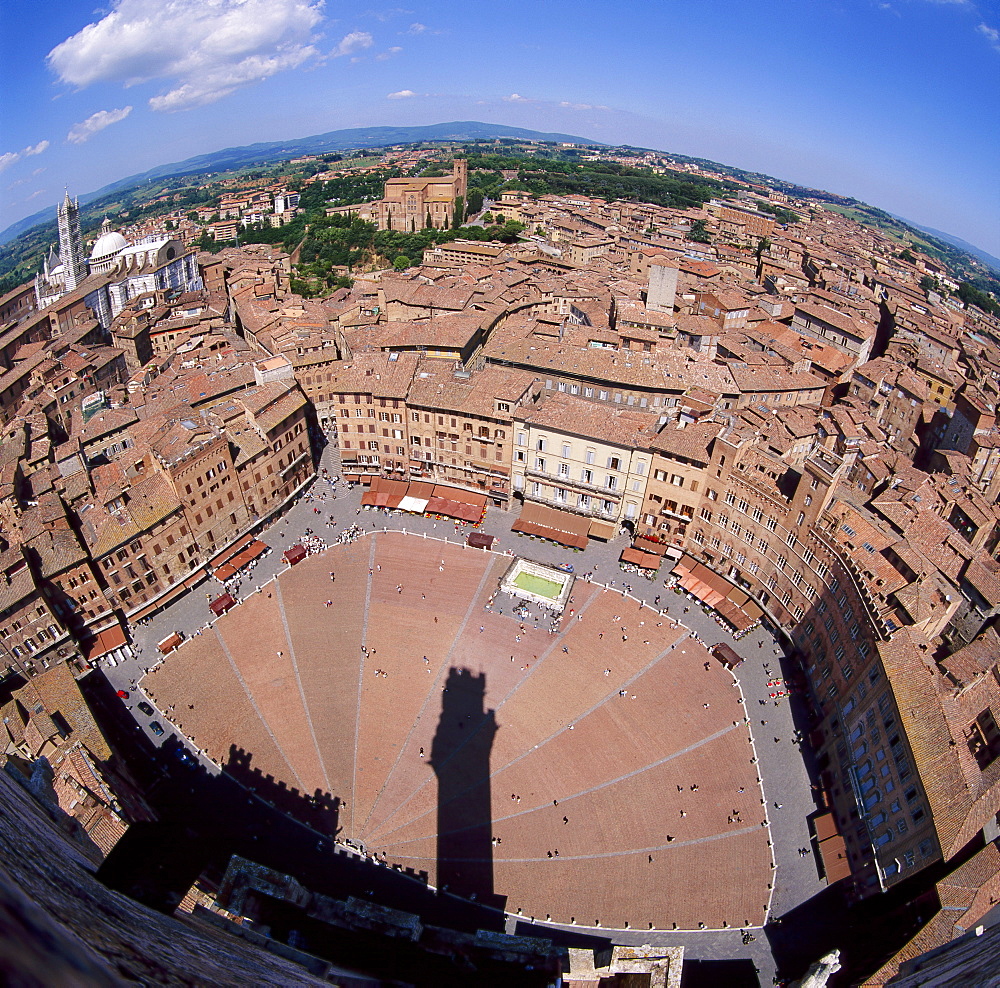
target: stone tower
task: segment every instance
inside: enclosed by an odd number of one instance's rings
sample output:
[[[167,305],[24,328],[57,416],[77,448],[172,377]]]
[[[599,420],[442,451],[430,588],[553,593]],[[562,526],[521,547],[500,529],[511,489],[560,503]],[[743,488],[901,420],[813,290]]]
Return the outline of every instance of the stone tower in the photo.
[[[84,280],[86,273],[79,219],[78,201],[71,200],[66,190],[63,202],[57,206],[57,215],[59,242],[59,255],[64,271],[64,287],[66,291],[72,291]]]
[[[678,269],[668,264],[652,263],[649,268],[648,285],[646,304],[648,310],[669,314],[673,313],[675,299],[678,280]]]
[[[467,159],[463,157],[455,157],[453,163],[454,197],[467,197]]]

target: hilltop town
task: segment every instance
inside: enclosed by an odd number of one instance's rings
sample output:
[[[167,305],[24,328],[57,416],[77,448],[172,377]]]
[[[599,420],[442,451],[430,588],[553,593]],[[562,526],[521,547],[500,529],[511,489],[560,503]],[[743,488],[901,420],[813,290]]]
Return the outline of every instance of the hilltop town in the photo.
[[[67,195],[59,208],[59,241],[36,278],[0,298],[0,571],[0,673],[34,681],[59,665],[79,677],[131,638],[131,627],[187,591],[193,578],[247,542],[313,483],[324,443],[336,447],[343,479],[394,496],[416,483],[478,496],[516,526],[564,545],[621,540],[630,565],[679,578],[738,632],[761,620],[783,630],[812,712],[810,735],[832,828],[842,840],[846,885],[858,901],[879,894],[933,865],[942,889],[956,866],[977,869],[954,921],[972,927],[1000,893],[1000,859],[994,845],[1000,801],[1000,635],[1000,428],[1000,318],[960,295],[961,279],[940,261],[817,203],[688,164],[687,174],[721,184],[700,206],[684,207],[510,188],[470,203],[475,171],[433,150],[390,155],[376,165],[403,170],[370,203],[324,204],[324,216],[396,233],[451,232],[401,265],[373,252],[337,271],[343,286],[302,295],[297,253],[266,242],[204,250],[207,239],[228,244],[250,225],[277,229],[296,220],[304,192],[264,181],[226,191],[219,206],[167,213],[83,243],[77,204]],[[453,234],[468,208],[474,228],[520,230],[509,242]],[[324,165],[304,187],[339,177]]]

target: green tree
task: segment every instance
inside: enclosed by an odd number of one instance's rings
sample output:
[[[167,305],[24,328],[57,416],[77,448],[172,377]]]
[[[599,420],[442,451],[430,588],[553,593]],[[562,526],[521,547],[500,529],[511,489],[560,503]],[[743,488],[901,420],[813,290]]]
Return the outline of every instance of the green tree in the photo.
[[[496,226],[491,229],[492,239],[496,239],[506,243],[513,243],[517,241],[525,228],[523,224],[509,219],[503,226]]]
[[[456,229],[464,224],[465,217],[465,204],[464,197],[458,196],[455,201],[452,226]]]
[[[468,191],[467,201],[468,215],[474,215],[480,212],[483,207],[484,194],[481,190],[473,188]]]
[[[924,275],[919,282],[919,287],[925,292],[938,291],[940,287],[938,280],[934,277],[929,275]]]
[[[412,263],[409,257],[400,253],[393,262],[394,269],[398,271],[402,271],[410,267]]]
[[[903,249],[897,256],[897,258],[911,264],[916,263],[916,258],[909,249]]]
[[[706,243],[710,243],[711,240],[706,227],[706,221],[699,219],[693,222],[690,230],[686,238],[695,242]]]
[[[494,217],[492,213],[488,211],[482,215],[482,222],[486,225],[491,225],[494,221]]]
[[[972,305],[995,316],[1000,316],[1000,303],[985,292],[975,287],[971,282],[962,281],[956,294],[966,306]]]
[[[433,228],[433,223],[431,214],[429,208],[426,214],[425,224],[425,228],[429,229]]]

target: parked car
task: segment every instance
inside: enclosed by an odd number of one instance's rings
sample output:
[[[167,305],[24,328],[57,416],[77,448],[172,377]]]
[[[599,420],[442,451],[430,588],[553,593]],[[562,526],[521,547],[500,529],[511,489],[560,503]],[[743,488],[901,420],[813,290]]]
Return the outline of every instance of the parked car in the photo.
[[[150,704],[145,701],[140,701],[137,705],[139,710],[144,714],[148,716],[152,716],[154,711]]]
[[[164,743],[162,750],[166,753],[173,756],[183,765],[189,768],[198,768],[198,761],[184,745],[178,736],[173,736]]]
[[[130,694],[127,691],[118,689],[117,692],[117,696],[122,699],[126,700],[130,698]]]
[[[149,724],[149,729],[155,736],[160,737],[165,733],[163,727],[156,721],[151,721]]]
[[[174,754],[180,763],[190,768],[194,768],[197,767],[197,761],[185,747],[178,747],[174,752]]]

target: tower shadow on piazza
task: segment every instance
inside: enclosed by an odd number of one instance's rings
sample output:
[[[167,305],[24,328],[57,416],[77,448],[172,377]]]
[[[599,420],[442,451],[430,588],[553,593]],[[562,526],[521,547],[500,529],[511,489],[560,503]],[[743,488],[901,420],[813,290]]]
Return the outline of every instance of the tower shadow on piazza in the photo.
[[[143,681],[161,709],[184,710],[182,732],[234,774],[249,773],[279,794],[287,790],[309,823],[412,875],[426,874],[429,885],[534,921],[616,929],[714,929],[762,925],[773,879],[769,833],[745,711],[734,677],[672,621],[630,599],[578,579],[569,608],[559,619],[531,607],[514,614],[515,600],[496,592],[510,557],[392,532],[375,534],[304,560],[183,645]],[[251,767],[238,752],[254,752]]]
[[[505,898],[494,894],[492,806],[490,774],[490,756],[497,731],[495,711],[485,709],[485,674],[477,674],[467,669],[451,668],[442,695],[441,714],[431,747],[430,765],[438,780],[437,813],[437,878],[440,888],[500,909],[505,906]]]

